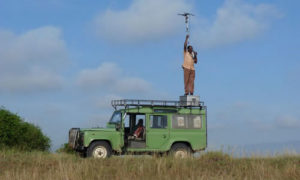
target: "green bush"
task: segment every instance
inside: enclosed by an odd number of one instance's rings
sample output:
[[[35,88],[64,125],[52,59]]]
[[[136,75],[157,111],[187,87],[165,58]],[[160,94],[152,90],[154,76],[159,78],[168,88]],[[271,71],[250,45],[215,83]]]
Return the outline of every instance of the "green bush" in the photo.
[[[42,133],[41,129],[39,127],[27,122],[24,122],[21,117],[5,109],[1,108],[0,109],[0,147],[16,148],[22,150],[28,151],[33,150],[38,150],[45,151],[49,150],[50,146],[50,139]]]
[[[58,153],[62,153],[75,154],[76,152],[70,147],[68,143],[63,143],[65,144],[62,144],[60,148],[55,151]]]

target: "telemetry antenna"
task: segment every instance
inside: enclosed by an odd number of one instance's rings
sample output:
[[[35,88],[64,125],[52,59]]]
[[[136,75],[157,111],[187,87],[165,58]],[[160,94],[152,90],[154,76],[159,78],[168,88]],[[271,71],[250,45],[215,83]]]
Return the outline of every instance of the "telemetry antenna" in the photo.
[[[194,14],[190,13],[179,13],[181,14],[177,14],[185,17],[186,28],[186,32],[189,36],[189,20],[190,16],[194,16]]]

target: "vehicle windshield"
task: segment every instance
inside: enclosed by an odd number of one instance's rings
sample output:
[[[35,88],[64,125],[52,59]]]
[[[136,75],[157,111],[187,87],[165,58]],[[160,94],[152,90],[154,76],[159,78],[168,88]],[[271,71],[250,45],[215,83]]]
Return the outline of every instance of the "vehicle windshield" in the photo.
[[[110,123],[112,123],[116,124],[121,122],[121,112],[119,111],[115,111],[117,112],[114,112],[110,120]]]

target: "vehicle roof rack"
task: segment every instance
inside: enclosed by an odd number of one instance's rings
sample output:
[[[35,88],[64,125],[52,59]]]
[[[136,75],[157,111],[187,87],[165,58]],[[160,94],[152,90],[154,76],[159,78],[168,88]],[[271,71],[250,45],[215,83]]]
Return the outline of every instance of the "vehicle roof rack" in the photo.
[[[131,106],[144,106],[151,107],[155,106],[160,107],[177,107],[179,108],[184,107],[188,107],[193,108],[191,107],[205,108],[204,103],[205,102],[197,101],[198,102],[190,101],[180,101],[162,100],[146,100],[128,99],[125,99],[121,100],[113,100],[112,99],[111,104],[116,110],[118,106],[130,107]]]

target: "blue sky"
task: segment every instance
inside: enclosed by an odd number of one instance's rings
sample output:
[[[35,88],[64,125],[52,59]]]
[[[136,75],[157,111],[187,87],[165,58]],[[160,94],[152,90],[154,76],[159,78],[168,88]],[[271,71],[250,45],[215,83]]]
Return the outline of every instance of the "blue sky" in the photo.
[[[142,0],[123,1],[119,0],[81,1],[51,0],[47,1],[29,0],[0,0],[0,105],[22,116],[26,121],[36,123],[52,140],[54,150],[67,140],[68,129],[72,127],[87,127],[104,126],[113,110],[109,100],[123,98],[177,100],[183,93],[183,74],[181,69],[183,44],[185,36],[185,27],[183,18],[175,14],[186,11],[190,11],[197,15],[191,19],[191,42],[198,53],[199,62],[196,67],[195,91],[208,106],[208,145],[213,147],[275,142],[298,141],[300,136],[300,98],[298,94],[300,90],[299,72],[300,64],[300,15],[298,9],[300,2],[295,0],[215,0],[211,1],[181,0]]]

